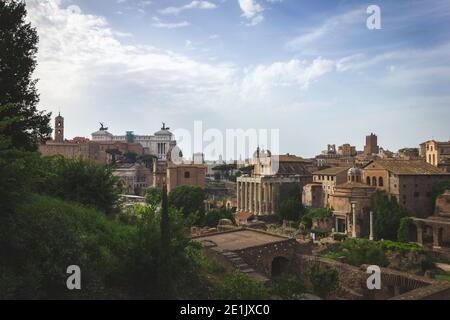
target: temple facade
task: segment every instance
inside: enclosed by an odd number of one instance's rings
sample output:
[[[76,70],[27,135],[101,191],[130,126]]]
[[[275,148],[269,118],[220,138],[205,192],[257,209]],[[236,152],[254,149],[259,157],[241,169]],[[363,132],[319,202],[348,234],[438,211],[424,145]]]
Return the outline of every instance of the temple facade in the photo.
[[[249,212],[255,215],[266,215],[275,214],[279,207],[281,200],[281,195],[285,193],[284,190],[293,186],[299,187],[301,191],[304,185],[312,181],[312,175],[313,167],[311,161],[291,155],[271,155],[270,151],[261,151],[259,147],[252,160],[254,167],[252,174],[237,178],[237,212]]]

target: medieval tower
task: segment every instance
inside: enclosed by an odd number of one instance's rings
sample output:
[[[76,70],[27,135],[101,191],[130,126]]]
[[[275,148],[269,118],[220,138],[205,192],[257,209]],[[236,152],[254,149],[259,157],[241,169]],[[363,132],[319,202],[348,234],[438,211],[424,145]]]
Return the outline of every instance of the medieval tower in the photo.
[[[54,140],[61,143],[64,142],[64,118],[59,114],[55,119],[55,123]]]

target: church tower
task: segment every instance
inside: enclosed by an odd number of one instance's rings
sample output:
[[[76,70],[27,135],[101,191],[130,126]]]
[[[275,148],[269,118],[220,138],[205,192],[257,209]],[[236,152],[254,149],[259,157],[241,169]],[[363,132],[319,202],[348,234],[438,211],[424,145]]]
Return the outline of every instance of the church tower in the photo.
[[[55,119],[55,125],[54,140],[61,143],[64,142],[64,118],[59,114]]]

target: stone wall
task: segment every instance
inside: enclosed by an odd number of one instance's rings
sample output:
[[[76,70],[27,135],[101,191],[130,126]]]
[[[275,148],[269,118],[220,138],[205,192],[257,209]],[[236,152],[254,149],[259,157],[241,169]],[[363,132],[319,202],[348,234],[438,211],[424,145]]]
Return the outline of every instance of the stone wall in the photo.
[[[450,284],[446,284],[427,278],[386,268],[381,268],[381,290],[369,290],[367,287],[367,279],[369,275],[366,272],[368,265],[357,267],[333,260],[315,256],[297,254],[293,266],[294,270],[301,273],[307,273],[316,263],[320,266],[328,266],[333,268],[338,271],[341,291],[338,297],[348,299],[381,300],[389,299],[416,300],[439,299],[450,299]]]
[[[272,263],[275,258],[279,257],[283,257],[292,262],[294,259],[295,255],[298,250],[302,250],[299,245],[295,239],[288,239],[287,241],[279,242],[275,243],[267,244],[260,246],[249,248],[238,251],[238,253],[248,264],[254,268],[259,272],[269,277],[272,275]]]

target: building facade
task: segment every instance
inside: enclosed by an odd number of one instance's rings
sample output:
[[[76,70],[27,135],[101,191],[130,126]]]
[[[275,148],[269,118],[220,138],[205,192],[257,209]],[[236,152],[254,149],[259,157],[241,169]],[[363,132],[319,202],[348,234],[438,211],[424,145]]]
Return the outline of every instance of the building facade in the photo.
[[[153,155],[160,160],[166,160],[166,155],[171,148],[176,145],[176,142],[173,135],[169,130],[171,129],[167,127],[163,122],[163,126],[160,131],[153,134],[155,135],[136,135],[132,132],[128,132],[124,135],[113,135],[107,131],[108,128],[101,127],[98,131],[92,133],[92,141],[97,142],[104,142],[108,141],[121,142],[136,143],[140,144],[143,148],[145,154]]]
[[[420,160],[412,160],[408,161],[402,160],[375,160],[363,167],[363,180],[366,185],[375,187],[377,190],[384,191],[396,198],[398,202],[407,212],[409,216],[418,217],[428,217],[432,212],[433,205],[432,202],[432,196],[433,188],[439,183],[450,180],[450,174],[443,172],[438,168]]]
[[[438,142],[434,140],[429,141],[425,142],[420,145],[421,155],[425,160],[426,162],[447,172],[450,172],[450,142]]]
[[[274,156],[268,151],[262,151],[258,148],[252,160],[254,167],[252,175],[242,176],[237,179],[237,212],[245,211],[253,213],[255,215],[266,215],[275,214],[279,207],[281,197],[285,189],[297,186],[302,190],[304,185],[312,181],[312,161],[291,155],[286,155]]]

